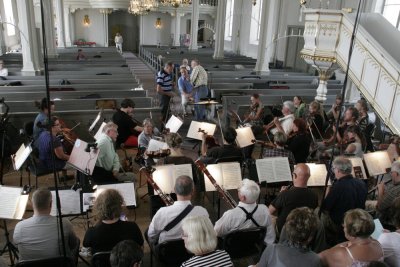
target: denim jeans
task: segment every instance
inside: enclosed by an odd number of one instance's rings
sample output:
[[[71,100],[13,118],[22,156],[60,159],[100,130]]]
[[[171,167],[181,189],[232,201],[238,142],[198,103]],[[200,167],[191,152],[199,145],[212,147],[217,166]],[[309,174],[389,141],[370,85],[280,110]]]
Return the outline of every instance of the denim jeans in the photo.
[[[194,97],[194,102],[196,103],[200,102],[201,97],[202,98],[206,98],[208,95],[208,90],[207,86],[203,85],[204,86],[201,86],[194,88],[195,92]],[[203,121],[205,118],[205,105],[195,105],[195,117],[194,119],[198,121]]]

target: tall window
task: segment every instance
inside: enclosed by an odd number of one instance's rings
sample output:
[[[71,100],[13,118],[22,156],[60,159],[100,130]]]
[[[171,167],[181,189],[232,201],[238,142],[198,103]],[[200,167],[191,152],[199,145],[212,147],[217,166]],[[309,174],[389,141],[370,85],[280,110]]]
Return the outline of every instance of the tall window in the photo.
[[[398,29],[400,30],[400,1],[398,0],[386,0],[384,6],[383,12],[383,16],[393,25]]]
[[[262,5],[264,1],[258,1],[257,0],[256,5],[252,6],[251,26],[250,29],[250,43],[257,44],[258,44],[259,39],[260,35],[262,6]]]
[[[227,2],[226,19],[226,23],[225,38],[226,39],[230,40],[232,36],[233,15],[234,9],[234,1],[232,0],[228,0]]]
[[[12,36],[15,35],[15,28],[12,24],[14,24],[14,19],[12,5],[12,0],[3,0],[5,12],[5,21],[7,22],[6,27],[7,32],[8,36]],[[12,23],[10,24],[8,23]]]

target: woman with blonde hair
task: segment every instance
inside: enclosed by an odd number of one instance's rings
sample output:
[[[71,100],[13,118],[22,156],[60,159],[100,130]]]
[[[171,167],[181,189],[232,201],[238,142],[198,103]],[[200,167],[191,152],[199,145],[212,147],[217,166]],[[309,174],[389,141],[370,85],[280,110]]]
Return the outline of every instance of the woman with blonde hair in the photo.
[[[144,240],[141,231],[135,222],[129,222],[124,218],[120,219],[122,214],[122,207],[124,204],[123,196],[116,189],[107,189],[98,195],[95,201],[94,208],[95,213],[98,220],[97,224],[86,231],[82,246],[91,248],[92,254],[103,251],[111,251],[114,246],[121,241],[126,240],[132,240],[141,246],[143,246]]]
[[[344,230],[345,236],[348,241],[337,245],[330,249],[323,251],[319,255],[324,266],[335,267],[349,266],[354,267],[364,267],[368,266],[370,262],[377,261],[383,261],[383,251],[380,243],[370,236],[374,232],[375,228],[374,222],[372,216],[364,210],[360,209],[354,209],[346,212],[344,219]]]
[[[216,250],[217,244],[217,235],[209,218],[204,216],[193,216],[187,217],[182,221],[182,228],[183,232],[182,237],[184,241],[186,249],[195,255],[180,266],[182,267],[206,267],[210,266],[227,267],[234,266],[229,256],[224,250]]]

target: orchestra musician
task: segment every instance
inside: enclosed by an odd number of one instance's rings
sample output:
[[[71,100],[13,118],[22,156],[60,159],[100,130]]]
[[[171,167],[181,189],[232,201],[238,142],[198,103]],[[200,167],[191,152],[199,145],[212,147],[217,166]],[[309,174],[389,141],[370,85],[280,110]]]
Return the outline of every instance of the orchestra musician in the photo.
[[[38,139],[41,132],[45,131],[48,123],[48,114],[49,110],[47,98],[43,98],[39,104],[39,102],[35,102],[35,104],[40,110],[39,114],[36,117],[34,121],[33,130],[33,139],[36,140]],[[54,102],[50,100],[50,111],[54,113],[55,107]]]
[[[138,146],[138,132],[142,132],[143,128],[136,123],[133,119],[133,113],[135,105],[131,99],[124,99],[121,103],[120,109],[116,111],[113,115],[112,120],[118,127],[118,136],[116,142],[118,148],[122,143],[126,146],[131,146],[135,147]]]
[[[338,94],[336,97],[335,102],[327,113],[328,120],[335,121],[339,118],[339,111],[341,110],[342,115],[345,111],[345,108],[343,104],[343,100],[341,94]]]
[[[276,236],[271,216],[267,207],[263,204],[257,204],[260,192],[260,187],[253,181],[248,179],[244,179],[241,184],[240,188],[238,190],[238,194],[239,202],[238,206],[225,212],[221,218],[217,221],[216,221],[214,229],[219,237],[223,237],[235,230],[246,229],[256,227],[264,227],[268,230],[264,240],[266,245],[273,244]]]
[[[315,139],[322,139],[323,126],[324,122],[323,116],[321,114],[321,106],[318,102],[314,101],[312,101],[309,105],[309,115],[307,118],[307,123],[309,124],[309,128],[311,131],[311,133]]]
[[[139,155],[144,157],[144,162],[146,166],[151,166],[155,164],[154,160],[146,155],[145,152],[149,144],[150,140],[154,138],[154,136],[158,134],[159,133],[157,128],[154,128],[152,120],[149,118],[145,118],[142,124],[143,126],[143,130],[138,137],[138,153]]]
[[[191,201],[194,191],[194,185],[192,179],[187,176],[179,176],[175,182],[174,191],[178,199],[170,206],[160,208],[154,216],[151,222],[147,234],[145,231],[145,237],[150,247],[155,248],[159,244],[165,241],[177,239],[182,237],[181,221],[188,216],[204,216],[209,217],[207,210],[199,206],[192,206]]]
[[[292,132],[287,139],[286,148],[293,153],[296,163],[306,163],[309,155],[311,141],[310,137],[307,133],[306,128],[306,123],[302,118],[297,118],[293,121]]]
[[[344,153],[347,154],[353,154],[357,157],[363,158],[364,150],[366,145],[364,136],[359,127],[355,126],[350,126],[347,130],[347,136],[348,144],[346,148]]]
[[[268,125],[264,125],[264,129],[267,134],[269,130],[273,135],[278,131],[283,133],[287,135],[289,135],[292,129],[293,119],[294,121],[294,115],[293,113],[295,109],[294,105],[292,101],[285,101],[283,104],[282,108],[282,112],[284,116],[283,118],[279,118],[275,117],[273,121],[269,124]]]
[[[252,126],[261,126],[263,125],[264,107],[264,106],[261,101],[260,98],[259,94],[256,93],[251,96],[250,100],[251,102],[250,111],[243,121],[243,123],[248,123]]]
[[[289,163],[292,170],[293,170],[293,167],[296,163],[293,153],[285,148],[286,143],[287,141],[287,137],[284,133],[280,132],[276,132],[274,136],[274,143],[275,147],[273,148],[268,148],[264,151],[263,156],[263,158],[274,157],[288,157]]]
[[[359,116],[359,114],[356,108],[352,107],[348,107],[344,114],[343,118],[343,122],[339,125],[339,128],[336,136],[333,136],[329,139],[324,141],[325,144],[331,144],[334,140],[336,137],[339,144],[346,143],[347,141],[347,137],[346,132],[348,127],[356,125],[356,122]]]
[[[303,118],[303,117],[305,113],[305,108],[306,104],[305,104],[300,96],[294,96],[293,101],[294,107],[295,105],[295,110],[294,114],[295,118]]]
[[[358,100],[355,106],[355,107],[359,113],[359,117],[357,120],[357,124],[360,128],[363,133],[366,129],[369,123],[368,108],[367,102],[363,99],[359,99],[361,100]]]

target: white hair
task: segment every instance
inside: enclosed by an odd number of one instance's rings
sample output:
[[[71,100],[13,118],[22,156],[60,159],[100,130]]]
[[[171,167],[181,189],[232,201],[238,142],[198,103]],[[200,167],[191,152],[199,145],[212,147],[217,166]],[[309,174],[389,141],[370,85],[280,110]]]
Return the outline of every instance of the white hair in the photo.
[[[182,222],[182,226],[183,234],[187,234],[187,239],[185,243],[186,249],[196,255],[201,255],[212,252],[216,249],[218,243],[217,239],[217,235],[209,218],[204,216],[190,216],[185,218]]]
[[[260,192],[260,187],[254,181],[247,179],[243,179],[241,183],[241,187],[238,190],[240,194],[240,195],[245,196],[246,199],[248,203],[255,203],[257,200],[259,196]]]
[[[294,113],[295,109],[295,107],[292,101],[285,101],[284,103],[283,101],[283,106],[287,108],[291,113]]]
[[[108,134],[111,129],[113,129],[117,130],[118,126],[114,123],[113,122],[109,122],[103,127],[102,131],[103,133]]]
[[[397,172],[400,176],[400,161],[397,161],[393,162],[391,166],[391,171],[393,172]]]
[[[352,163],[349,159],[342,157],[337,157],[333,162],[333,166],[339,171],[343,174],[351,174],[352,172]]]

